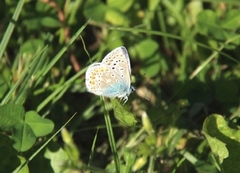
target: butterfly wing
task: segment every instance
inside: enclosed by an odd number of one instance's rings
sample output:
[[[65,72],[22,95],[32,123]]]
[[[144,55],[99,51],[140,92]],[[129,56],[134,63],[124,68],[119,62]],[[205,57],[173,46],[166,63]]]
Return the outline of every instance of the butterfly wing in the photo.
[[[131,80],[130,82],[131,70],[130,59],[128,55],[128,53],[125,47],[122,46],[115,49],[106,55],[102,61],[102,65],[103,64],[110,67],[115,73],[118,77],[121,82],[125,84],[128,88],[130,88]]]
[[[125,84],[121,83],[121,80],[118,79],[118,75],[108,66],[105,65],[101,63],[95,63],[91,65],[90,65],[86,72],[85,77],[85,81],[88,92],[90,92],[96,95],[99,95],[109,97],[118,97],[122,93],[124,92],[124,88],[126,88]]]
[[[99,78],[101,78],[101,72],[99,75],[99,71],[100,69],[101,63],[93,63],[93,64],[89,66],[85,74],[85,83],[88,91],[97,95],[101,95],[102,93],[100,86],[101,88],[101,83],[99,83]]]
[[[132,92],[133,88],[129,85],[131,84],[130,79],[131,71],[130,60],[127,51],[125,47],[122,46],[115,49],[105,56],[102,62],[100,63],[95,63],[89,66],[88,70],[87,68],[85,79],[86,79],[86,86],[88,91],[96,95],[99,95],[109,97],[116,97],[123,98],[126,103],[128,95]]]

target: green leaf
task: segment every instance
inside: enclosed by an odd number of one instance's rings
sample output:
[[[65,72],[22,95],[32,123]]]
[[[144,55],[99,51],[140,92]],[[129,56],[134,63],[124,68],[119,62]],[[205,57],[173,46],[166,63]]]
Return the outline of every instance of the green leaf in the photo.
[[[19,105],[11,104],[5,104],[7,105],[0,106],[0,128],[6,131],[12,130],[13,133],[12,138],[14,141],[14,148],[19,151],[25,151],[32,147],[36,141],[36,137],[43,136],[47,135],[48,134],[52,131],[54,126],[53,122],[47,119],[44,119],[39,116],[36,112],[32,111],[27,112],[26,115],[23,107]],[[24,120],[24,115],[25,115],[25,119]]]
[[[228,29],[235,30],[239,28],[240,26],[240,20],[239,22],[240,15],[239,10],[232,10],[228,11],[223,21],[222,20],[220,24],[223,28]]]
[[[207,35],[208,33],[209,28],[213,28],[218,26],[213,25],[217,23],[217,18],[216,13],[212,12],[214,11],[209,10],[205,10],[201,12],[200,12],[197,17],[197,28],[200,33],[204,35]]]
[[[137,44],[136,47],[137,50],[140,58],[143,60],[141,64],[141,68],[140,71],[142,75],[147,75],[145,76],[153,77],[157,75],[159,73],[160,69],[160,60],[161,58],[159,52],[158,54],[159,48],[159,47],[157,43],[154,40],[150,39],[146,39]]]
[[[45,119],[41,117],[37,114],[38,113],[34,111],[30,111],[26,113],[25,117],[25,121],[32,130],[37,138],[38,137],[44,136],[52,132],[53,128],[54,128],[54,124],[51,120],[47,119]]]
[[[124,125],[131,126],[135,125],[137,122],[137,121],[134,116],[134,115],[129,112],[126,110],[124,108],[116,99],[112,99],[114,100],[111,100],[113,105],[114,114],[116,119]]]
[[[105,17],[106,21],[107,21],[112,24],[114,25],[121,26],[128,26],[129,21],[125,14],[120,11],[117,9],[112,8],[108,8],[106,12],[106,16]]]
[[[85,4],[83,10],[84,10],[83,12],[86,18],[90,19],[91,18],[95,21],[100,22],[104,22],[105,20],[105,14],[107,9],[106,5],[98,0],[87,0]]]
[[[25,54],[25,56],[27,55],[31,57],[37,53],[37,51],[41,51],[40,50],[44,45],[44,41],[40,39],[29,39],[29,40],[23,43],[20,49],[20,53],[23,54]]]
[[[32,147],[36,141],[36,135],[35,137],[34,133],[30,127],[25,123],[21,124],[19,124],[14,126],[12,139],[13,139],[15,143],[13,145],[16,150],[21,151],[21,152],[26,151]]]
[[[145,143],[150,147],[154,148],[155,147],[157,142],[157,138],[156,138],[155,134],[154,134],[147,136],[145,139]]]
[[[150,58],[156,54],[159,49],[159,47],[157,43],[155,43],[157,42],[151,39],[146,39],[140,42],[136,45],[136,48],[138,52],[139,56],[142,60]]]
[[[174,150],[177,144],[179,144],[180,139],[186,134],[186,130],[184,129],[171,128],[169,134],[166,138],[168,142],[167,145],[167,150],[170,155],[173,151],[174,153]]]
[[[2,106],[0,106],[0,129],[5,130],[9,130],[16,124],[20,123],[22,120],[24,116],[24,108],[22,106],[13,104],[6,104]]]
[[[224,170],[223,172],[238,172],[240,169],[239,161],[240,159],[239,151],[240,153],[240,130],[232,129],[228,127],[227,123],[224,118],[220,115],[216,114],[212,114],[204,121],[203,128],[204,133],[210,146],[212,151],[217,158],[220,164],[221,163]]]
[[[23,20],[23,23],[27,29],[28,30],[36,30],[40,28],[41,28],[41,18],[37,17],[33,18],[32,16],[31,18],[29,18],[25,20]]]
[[[134,1],[135,0],[123,0],[119,1],[113,0],[107,0],[107,3],[109,7],[113,7],[119,10],[119,11],[126,12],[132,5]]]
[[[150,146],[149,146],[145,143],[141,143],[138,145],[138,149],[137,154],[139,155],[150,156],[152,154],[152,150],[151,150]]]
[[[232,40],[231,43],[227,44],[225,47],[225,49],[231,49],[232,50],[237,48],[240,44],[239,33],[235,32],[237,33],[235,33],[231,31],[227,32],[226,31],[226,36],[228,40]]]
[[[66,128],[63,128],[61,132],[63,141],[64,141],[64,149],[67,154],[69,158],[72,162],[77,163],[79,158],[80,153],[79,152],[78,148],[74,142],[74,141],[71,135],[67,130]]]
[[[24,157],[20,156],[17,157],[20,159],[21,164],[13,173],[29,173],[29,171],[28,164],[24,165],[21,169],[21,167],[22,164],[26,163],[26,159]],[[18,170],[19,169],[21,170]]]
[[[216,39],[221,40],[225,40],[226,38],[226,34],[222,27],[220,27],[219,22],[219,21],[215,12],[210,10],[205,10],[201,12],[200,12],[197,17],[197,28],[198,32],[204,35],[210,36],[215,38]]]
[[[64,169],[67,168],[67,165],[70,164],[68,156],[64,150],[60,148],[56,151],[50,151],[48,148],[45,153],[46,154],[44,154],[46,158],[50,159],[50,163],[52,168],[55,173],[58,173],[63,172]]]
[[[226,147],[226,144],[216,138],[212,137],[206,133],[204,134],[211,148],[212,152],[218,156],[220,161],[220,164],[223,160],[223,159],[227,158],[229,155],[229,153]]]
[[[43,17],[41,20],[41,22],[42,26],[52,28],[58,28],[60,25],[59,20],[56,19],[52,17],[47,16],[49,17]]]
[[[124,43],[122,39],[121,40],[122,34],[122,33],[112,30],[114,31],[109,32],[108,37],[108,39],[106,41],[109,46],[109,50],[113,50],[114,49],[120,45],[124,45]]]
[[[123,152],[123,157],[126,164],[124,166],[122,172],[127,172],[125,173],[130,172],[131,172],[132,167],[135,162],[136,157],[136,153],[131,150],[132,149],[125,148]]]
[[[222,134],[229,137],[228,139],[232,139],[230,140],[226,140],[227,142],[231,142],[231,140],[236,140],[234,141],[240,142],[240,130],[232,129],[227,126],[227,123],[223,117],[223,116],[217,114],[213,114],[207,118],[206,119],[204,122],[209,124],[204,124],[203,129],[206,132],[208,132],[208,134],[214,136],[219,135],[220,132]],[[220,137],[222,137],[221,135]]]

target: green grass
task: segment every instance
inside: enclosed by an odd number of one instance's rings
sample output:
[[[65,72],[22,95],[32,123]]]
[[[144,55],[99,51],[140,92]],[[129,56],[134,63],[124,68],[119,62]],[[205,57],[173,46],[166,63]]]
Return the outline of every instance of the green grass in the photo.
[[[238,0],[224,1],[211,0],[181,1],[137,1],[129,0],[115,1],[111,0],[61,1],[21,1],[0,1],[1,24],[0,31],[1,40],[0,47],[0,161],[0,172],[101,172],[118,173],[143,172],[186,173],[199,172],[210,173],[225,172],[238,173],[240,169],[239,163],[240,133],[239,128],[240,106],[240,38],[240,13],[240,4]],[[118,46],[126,46],[130,57],[132,70],[132,84],[136,89],[125,104],[119,100],[100,97],[87,92],[85,85],[85,71],[92,62],[101,62],[105,55]]]

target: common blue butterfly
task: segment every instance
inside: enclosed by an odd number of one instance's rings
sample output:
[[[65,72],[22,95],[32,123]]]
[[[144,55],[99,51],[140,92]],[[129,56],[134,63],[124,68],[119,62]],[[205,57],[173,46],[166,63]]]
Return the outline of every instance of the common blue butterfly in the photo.
[[[102,62],[93,63],[93,64],[89,66],[86,72],[85,77],[85,81],[88,92],[92,93],[96,95],[108,97],[113,98],[117,97],[123,100],[124,100],[124,104],[128,99],[128,97],[133,90],[136,90],[131,85],[130,77],[131,75],[131,69],[130,60],[126,48],[122,46],[116,48],[106,55],[102,61]]]

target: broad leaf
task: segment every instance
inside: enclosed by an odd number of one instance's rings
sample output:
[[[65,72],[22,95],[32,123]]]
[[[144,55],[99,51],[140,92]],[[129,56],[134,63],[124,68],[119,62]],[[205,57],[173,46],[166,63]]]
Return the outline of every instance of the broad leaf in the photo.
[[[115,99],[113,99],[112,102],[113,106],[114,114],[117,120],[121,122],[123,124],[128,126],[132,126],[136,124],[137,122],[137,121],[132,113],[131,113],[124,109],[124,107]]]
[[[13,104],[5,104],[7,105],[0,106],[0,129],[5,130],[9,130],[16,124],[20,123],[22,120],[24,116],[24,108],[22,106]]]
[[[32,130],[36,136],[37,137],[44,136],[52,132],[53,128],[54,128],[54,124],[51,120],[47,119],[45,119],[41,117],[34,111],[31,111],[27,112],[25,117],[25,121],[29,126]]]
[[[15,149],[22,152],[27,150],[31,148],[34,144],[36,140],[36,136],[35,136],[33,131],[32,130],[26,123],[22,123],[24,124],[19,124],[16,126],[14,126],[12,139],[13,139],[15,143],[13,145]]]
[[[236,129],[231,129],[228,125],[224,118],[221,115],[215,114],[208,116],[204,122],[203,129],[205,135],[207,139],[212,151],[219,161],[222,162],[222,167],[224,172],[237,172],[240,170],[240,166],[239,162],[240,158],[239,152],[240,144],[240,130]]]

